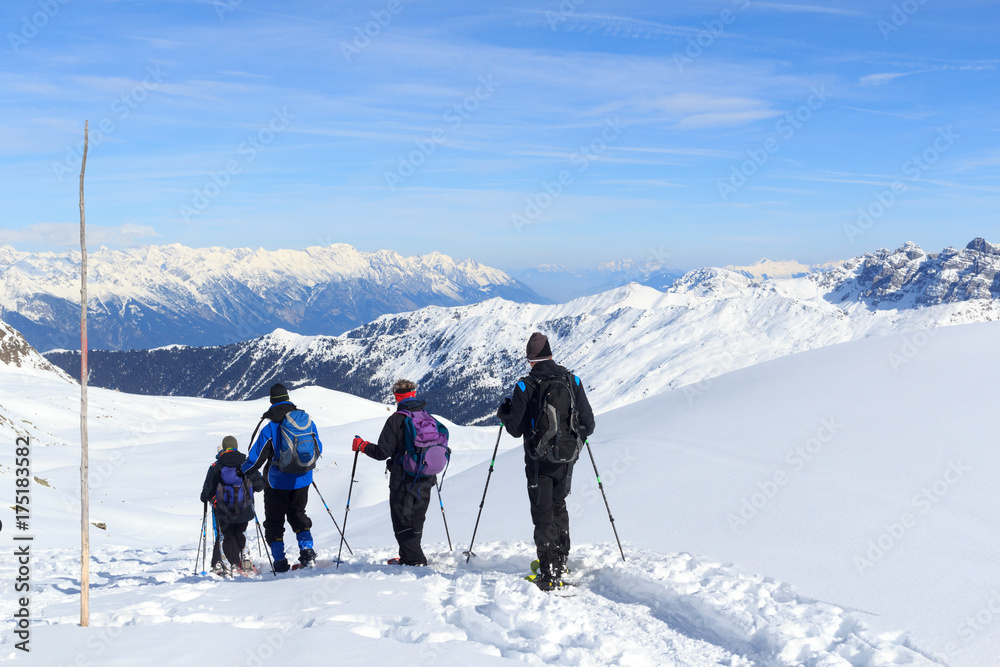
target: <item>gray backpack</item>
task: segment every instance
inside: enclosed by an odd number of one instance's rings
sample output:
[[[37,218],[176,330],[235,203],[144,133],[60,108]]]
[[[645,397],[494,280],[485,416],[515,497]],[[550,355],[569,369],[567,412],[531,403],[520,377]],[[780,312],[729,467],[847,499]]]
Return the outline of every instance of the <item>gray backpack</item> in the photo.
[[[310,416],[302,410],[293,410],[286,415],[282,421],[278,423],[278,431],[279,435],[275,453],[276,465],[281,472],[292,474],[302,474],[314,469],[320,455],[318,442],[313,429],[313,423]]]

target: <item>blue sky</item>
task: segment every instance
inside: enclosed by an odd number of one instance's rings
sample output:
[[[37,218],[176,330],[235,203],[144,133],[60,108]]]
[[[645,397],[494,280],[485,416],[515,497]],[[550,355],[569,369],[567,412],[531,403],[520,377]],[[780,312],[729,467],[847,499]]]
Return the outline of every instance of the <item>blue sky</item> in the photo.
[[[551,262],[579,268],[626,257],[680,268],[750,262],[762,257],[813,262],[843,258],[913,240],[931,252],[981,236],[1000,243],[1000,160],[998,3],[975,0],[870,2],[760,2],[749,0],[656,3],[573,0],[497,4],[383,0],[376,2],[157,1],[11,0],[0,8],[4,37],[0,73],[0,241],[25,250],[64,250],[76,243],[79,143],[85,118],[92,126],[86,192],[91,244],[114,246],[155,243],[293,248],[346,242],[368,251],[387,247],[408,255],[436,250],[510,269]]]

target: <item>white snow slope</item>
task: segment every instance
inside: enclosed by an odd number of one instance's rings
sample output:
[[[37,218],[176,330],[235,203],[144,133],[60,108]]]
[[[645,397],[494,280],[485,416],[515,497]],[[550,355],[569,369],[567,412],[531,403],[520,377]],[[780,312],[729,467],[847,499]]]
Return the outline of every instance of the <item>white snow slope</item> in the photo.
[[[17,427],[33,436],[32,474],[45,482],[32,485],[32,653],[18,652],[10,620],[0,626],[0,656],[40,665],[228,664],[369,664],[404,660],[421,664],[487,664],[512,660],[532,663],[655,665],[778,665],[997,664],[1000,628],[996,619],[1000,454],[992,442],[1000,417],[990,404],[1000,363],[999,324],[987,323],[873,338],[794,355],[715,378],[692,392],[672,391],[601,415],[592,442],[629,561],[621,563],[588,459],[578,464],[571,501],[574,545],[570,563],[580,584],[569,598],[540,593],[521,578],[533,554],[519,443],[503,436],[470,566],[458,553],[468,546],[496,436],[495,429],[454,427],[455,460],[442,489],[455,550],[449,554],[436,501],[431,504],[424,541],[432,567],[402,570],[382,564],[394,552],[381,464],[361,458],[347,532],[354,553],[338,568],[226,581],[192,574],[201,516],[197,493],[221,436],[232,432],[245,444],[265,403],[138,397],[100,390],[92,391],[92,521],[106,523],[107,530],[92,529],[92,627],[78,628],[78,458],[75,389],[64,380],[0,371],[0,405],[28,422]],[[328,390],[303,388],[292,398],[316,417],[327,449],[316,478],[327,502],[341,521],[351,461],[348,443],[354,434],[375,439],[388,409]],[[334,558],[338,539],[321,502],[313,495],[310,510],[321,559]],[[0,461],[0,493],[14,498],[13,446],[5,446]],[[5,555],[13,552],[14,514],[4,503],[1,542]],[[17,570],[10,555],[0,559],[0,587],[11,590]],[[0,618],[12,619],[16,603],[10,591],[0,601]]]

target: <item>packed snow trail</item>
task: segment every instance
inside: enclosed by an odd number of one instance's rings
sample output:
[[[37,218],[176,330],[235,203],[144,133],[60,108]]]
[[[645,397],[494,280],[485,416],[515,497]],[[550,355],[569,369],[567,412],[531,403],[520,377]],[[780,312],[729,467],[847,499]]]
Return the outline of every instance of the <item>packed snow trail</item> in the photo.
[[[324,567],[272,576],[265,564],[262,575],[228,580],[193,574],[195,550],[103,548],[92,559],[91,629],[78,628],[78,563],[74,550],[53,550],[37,561],[33,582],[36,619],[30,655],[16,651],[10,631],[0,637],[0,657],[47,665],[130,665],[153,652],[159,665],[190,665],[191,652],[177,652],[178,644],[197,648],[200,661],[210,664],[263,665],[277,655],[280,664],[300,664],[336,648],[338,660],[350,664],[390,659],[408,645],[418,663],[481,664],[512,660],[534,664],[591,665],[862,666],[939,664],[908,648],[903,637],[871,637],[860,620],[834,605],[801,599],[789,586],[768,579],[743,576],[721,565],[686,554],[665,555],[631,550],[629,563],[622,563],[615,545],[583,545],[574,549],[570,563],[577,584],[569,598],[542,592],[523,579],[534,552],[527,543],[485,543],[469,566],[459,552],[444,553],[444,545],[431,545],[431,568],[408,568],[384,564],[392,549],[364,549],[337,569]],[[13,603],[4,599],[0,611],[9,619]],[[13,566],[4,563],[0,576],[10,577]],[[320,559],[331,559],[334,551],[321,550]],[[164,631],[168,625],[184,626],[176,632]]]

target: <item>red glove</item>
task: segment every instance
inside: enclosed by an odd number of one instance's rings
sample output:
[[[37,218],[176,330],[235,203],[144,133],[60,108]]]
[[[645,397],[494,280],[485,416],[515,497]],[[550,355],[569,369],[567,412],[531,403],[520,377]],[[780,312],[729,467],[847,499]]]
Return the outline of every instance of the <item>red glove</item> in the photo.
[[[364,453],[366,448],[373,444],[364,440],[359,436],[355,436],[352,442],[352,451],[359,451]]]

